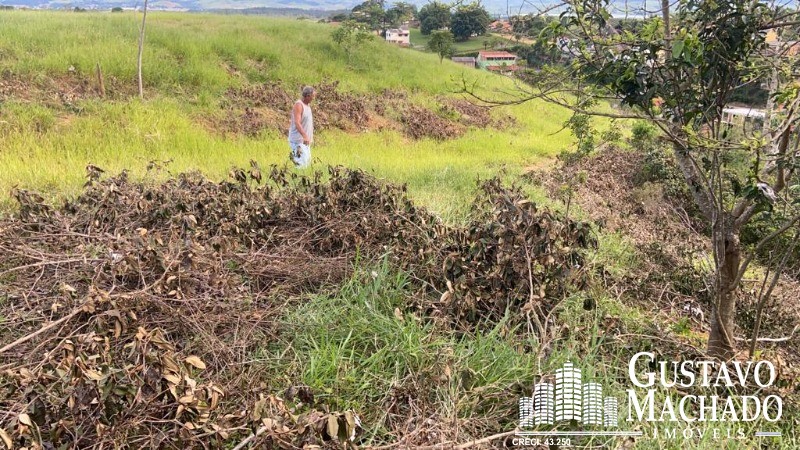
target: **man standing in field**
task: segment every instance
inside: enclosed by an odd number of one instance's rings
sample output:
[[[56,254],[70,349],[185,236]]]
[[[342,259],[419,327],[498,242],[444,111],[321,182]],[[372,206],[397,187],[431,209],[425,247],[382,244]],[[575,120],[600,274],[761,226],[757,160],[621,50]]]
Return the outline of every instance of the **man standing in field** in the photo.
[[[316,95],[315,89],[310,86],[305,86],[302,90],[302,98],[294,103],[290,117],[290,124],[288,138],[291,150],[290,158],[295,164],[297,168],[305,168],[311,163],[311,153],[310,146],[313,141],[313,117],[310,105]]]

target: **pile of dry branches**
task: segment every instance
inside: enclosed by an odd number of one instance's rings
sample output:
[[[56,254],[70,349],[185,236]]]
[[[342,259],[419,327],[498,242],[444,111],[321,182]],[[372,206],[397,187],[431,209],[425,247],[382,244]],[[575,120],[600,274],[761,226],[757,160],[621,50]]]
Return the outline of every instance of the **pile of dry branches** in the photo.
[[[450,228],[409,200],[403,187],[388,186],[359,171],[331,168],[327,182],[320,172],[308,178],[273,167],[265,175],[254,161],[249,169],[232,169],[230,181],[214,183],[196,174],[184,174],[160,184],[131,181],[125,173],[101,180],[101,171],[90,166],[89,181],[82,195],[55,208],[33,192],[14,191],[20,206],[14,216],[0,222],[0,343],[0,440],[19,446],[50,448],[62,446],[148,448],[221,448],[260,429],[277,447],[290,448],[349,437],[353,427],[347,414],[307,409],[299,416],[272,393],[260,392],[250,384],[258,377],[245,363],[257,348],[275,337],[277,317],[295,293],[335,287],[350,271],[356,252],[373,259],[386,255],[420,282],[409,307],[444,318],[451,326],[472,329],[481,322],[498,320],[510,306],[542,316],[548,305],[584,276],[582,249],[592,244],[586,225],[562,220],[527,201],[518,190],[504,188],[496,179],[483,184],[476,206],[482,212],[465,228]]]

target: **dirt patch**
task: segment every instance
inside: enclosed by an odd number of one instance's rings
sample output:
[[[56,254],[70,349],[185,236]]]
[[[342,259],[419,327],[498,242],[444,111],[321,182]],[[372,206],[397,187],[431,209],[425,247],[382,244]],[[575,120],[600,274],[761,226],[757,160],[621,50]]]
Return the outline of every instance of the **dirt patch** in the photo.
[[[282,85],[275,83],[268,83],[258,86],[247,86],[240,88],[232,88],[227,91],[223,104],[223,118],[217,120],[218,128],[227,133],[239,133],[252,136],[258,134],[263,130],[273,130],[284,133],[288,128],[290,111],[297,97],[290,94]],[[315,129],[320,131],[334,129],[354,132],[366,130],[370,123],[370,113],[367,107],[369,102],[363,98],[353,94],[343,92],[338,89],[338,82],[327,82],[317,86],[318,102],[313,105]]]
[[[660,186],[652,183],[638,184],[634,181],[643,163],[643,157],[636,153],[613,148],[606,148],[591,157],[572,164],[565,164],[553,170],[531,172],[528,176],[542,182],[552,197],[567,200],[568,186],[574,186],[571,200],[594,221],[601,225],[606,232],[621,232],[639,248],[644,248],[654,243],[682,244],[677,246],[669,245],[664,249],[668,257],[678,259],[684,256],[677,249],[690,245],[696,248],[702,248],[705,239],[694,231],[696,224],[691,227],[686,227],[685,220],[689,220],[687,213],[666,199]]]
[[[64,109],[74,112],[79,109],[79,102],[86,99],[95,98],[102,98],[101,91],[96,77],[88,77],[74,73],[59,76],[47,77],[39,77],[34,80],[29,77],[23,77],[7,72],[0,75],[0,101],[10,101],[35,102],[51,108]],[[106,98],[116,99],[130,97],[136,93],[136,82],[124,83],[115,77],[109,77],[104,80]]]
[[[489,108],[480,106],[461,99],[440,99],[443,109],[446,113],[452,111],[457,113],[459,121],[465,125],[470,126],[475,126],[481,128],[489,126],[492,122],[491,110]]]
[[[24,100],[30,100],[33,92],[33,86],[29,83],[25,83],[20,80],[10,76],[5,76],[0,79],[0,100],[7,100],[11,99]]]
[[[331,129],[339,129],[347,131],[366,131],[369,123],[369,113],[368,109],[369,99],[366,95],[358,95],[341,91],[338,87],[338,81],[322,83],[316,87],[318,94],[319,102],[314,114],[315,124],[320,130]]]

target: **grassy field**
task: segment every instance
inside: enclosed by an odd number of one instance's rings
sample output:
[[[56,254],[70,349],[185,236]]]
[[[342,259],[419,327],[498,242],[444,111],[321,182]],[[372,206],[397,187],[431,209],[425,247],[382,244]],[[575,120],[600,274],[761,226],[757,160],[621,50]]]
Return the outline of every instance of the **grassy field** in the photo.
[[[386,89],[404,89],[418,102],[436,104],[435,95],[455,91],[463,75],[488,90],[510,87],[508,80],[447,62],[440,65],[435,55],[401,49],[376,40],[360,48],[349,68],[344,53],[329,40],[329,25],[288,20],[242,17],[156,13],[149,17],[144,69],[146,100],[133,99],[80,101],[71,108],[49,107],[13,99],[3,103],[0,130],[4,143],[0,158],[0,192],[7,193],[12,186],[39,189],[49,194],[73,192],[82,185],[85,164],[91,163],[113,172],[125,169],[141,174],[149,160],[172,160],[169,171],[201,170],[213,177],[224,177],[232,165],[246,165],[251,158],[264,165],[287,163],[285,138],[275,132],[253,137],[224,137],[203,126],[197,118],[219,109],[222,92],[229,87],[277,80],[291,87],[338,79],[343,90],[376,93]],[[337,132],[319,133],[313,153],[322,164],[340,164],[363,168],[397,182],[406,182],[424,203],[443,214],[453,213],[479,176],[488,177],[503,165],[513,174],[542,157],[552,156],[571,144],[568,132],[557,133],[568,116],[565,110],[540,102],[504,109],[515,117],[519,125],[504,131],[473,129],[462,138],[446,142],[409,140],[394,131],[360,134]],[[91,75],[99,62],[107,79],[114,78],[129,90],[135,90],[136,18],[133,14],[74,14],[39,12],[0,12],[0,53],[0,71],[33,80],[50,77],[66,82]]]
[[[470,39],[466,41],[456,41],[454,44],[455,53],[460,53],[483,50],[490,48],[495,41],[500,41],[506,43],[511,44],[512,42],[495,34],[488,33],[488,34]],[[413,46],[417,46],[422,48],[426,48],[427,44],[430,39],[430,35],[423,35],[419,28],[412,28],[410,31],[410,41]]]

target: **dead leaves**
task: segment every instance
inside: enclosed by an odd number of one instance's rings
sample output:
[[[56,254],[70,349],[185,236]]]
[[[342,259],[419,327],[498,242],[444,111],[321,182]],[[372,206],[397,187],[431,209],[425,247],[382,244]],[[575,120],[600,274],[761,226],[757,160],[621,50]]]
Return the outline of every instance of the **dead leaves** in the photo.
[[[14,361],[38,361],[10,371],[13,396],[9,404],[34,405],[0,424],[14,444],[30,445],[37,424],[58,445],[81,447],[97,442],[113,443],[114,432],[136,441],[152,436],[190,448],[201,446],[199,436],[215,441],[207,446],[224,446],[222,439],[241,439],[242,429],[268,427],[275,445],[317,445],[327,439],[353,443],[360,421],[353,411],[336,412],[322,406],[307,386],[292,386],[282,398],[256,395],[240,378],[247,357],[264,343],[252,337],[269,335],[280,308],[265,300],[280,292],[296,293],[334,286],[350,274],[357,249],[365,259],[388,258],[392,266],[411,274],[417,290],[412,303],[394,308],[394,320],[401,322],[433,314],[456,327],[473,331],[477,323],[496,321],[504,312],[532,301],[544,305],[582,275],[582,250],[593,243],[587,226],[565,220],[527,201],[520,191],[491,180],[482,186],[473,223],[451,228],[409,199],[404,187],[386,185],[364,172],[331,167],[325,182],[321,173],[306,177],[274,167],[264,170],[253,162],[248,169],[231,169],[232,180],[216,183],[195,174],[183,174],[157,185],[131,181],[126,174],[92,181],[78,197],[56,208],[45,205],[39,195],[17,192],[20,208],[16,217],[0,220],[0,248],[30,247],[33,255],[54,255],[56,261],[71,261],[56,270],[43,270],[24,253],[0,252],[0,267],[21,268],[7,284],[8,291],[30,308],[0,310],[15,323],[30,323],[33,331],[71,310],[81,316],[15,347]],[[79,438],[68,432],[75,423],[88,424]],[[443,383],[455,378],[452,366],[442,366]],[[30,291],[34,284],[48,289]]]
[[[7,450],[13,450],[13,442],[10,436],[4,429],[0,428],[0,440],[2,441],[5,446]]]
[[[194,355],[193,355],[186,358],[185,362],[190,365],[196,368],[201,370],[205,370],[206,366],[204,362],[198,357]]]
[[[455,138],[462,135],[466,131],[464,127],[444,118],[443,118],[426,108],[409,104],[403,111],[400,119],[404,127],[404,133],[408,136],[415,139],[430,138],[441,140]]]

